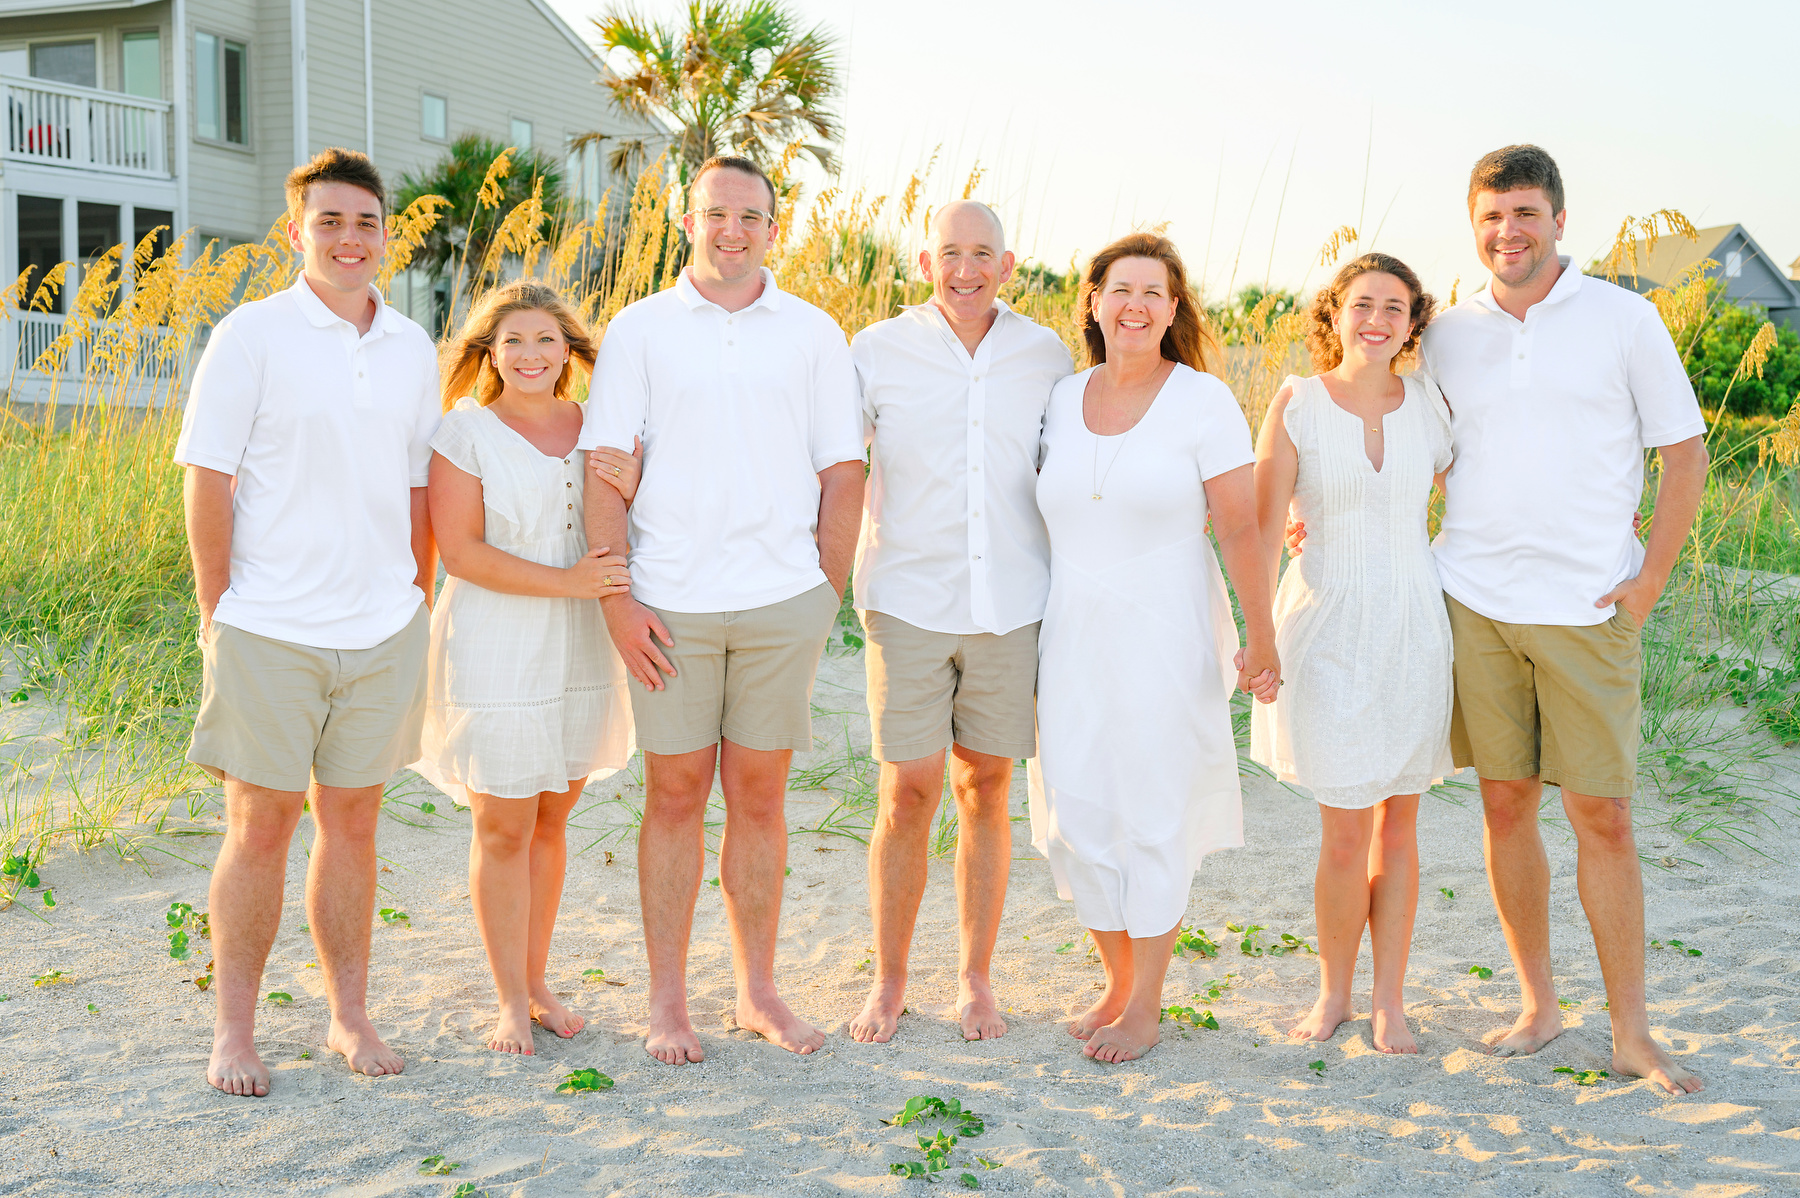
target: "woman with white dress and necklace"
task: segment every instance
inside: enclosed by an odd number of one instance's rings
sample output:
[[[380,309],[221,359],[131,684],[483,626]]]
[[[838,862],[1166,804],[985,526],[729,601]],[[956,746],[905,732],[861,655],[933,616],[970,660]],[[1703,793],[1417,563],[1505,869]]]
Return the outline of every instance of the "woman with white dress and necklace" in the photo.
[[[580,1031],[585,1021],[558,1001],[545,982],[547,957],[564,879],[566,822],[586,783],[624,768],[635,748],[624,669],[604,625],[597,599],[629,590],[626,561],[607,547],[588,548],[581,513],[584,461],[575,446],[584,415],[574,400],[576,365],[591,376],[596,347],[570,305],[551,287],[521,279],[487,294],[446,349],[444,400],[448,412],[432,442],[429,500],[431,520],[448,578],[433,614],[423,759],[413,767],[446,793],[466,792],[473,820],[469,878],[475,915],[499,996],[499,1022],[489,1046],[499,1052],[533,1054],[533,1020],[565,1039]],[[630,499],[639,473],[634,456],[614,453],[607,479]]]
[[[1259,513],[1272,578],[1290,511],[1306,530],[1305,552],[1290,564],[1275,593],[1276,642],[1286,677],[1278,701],[1252,715],[1252,756],[1283,780],[1307,788],[1319,805],[1323,829],[1314,892],[1321,969],[1320,998],[1290,1034],[1324,1041],[1352,1014],[1351,986],[1364,926],[1369,928],[1373,957],[1371,1040],[1382,1053],[1418,1051],[1405,1019],[1402,989],[1417,904],[1418,872],[1416,821],[1419,793],[1453,771],[1449,751],[1452,688],[1450,627],[1426,530],[1430,492],[1452,460],[1449,414],[1435,385],[1422,374],[1397,375],[1394,368],[1411,360],[1434,305],[1412,270],[1393,257],[1372,252],[1348,264],[1313,300],[1309,338],[1316,376],[1288,379],[1267,413],[1259,440],[1256,480]]]
[[[1047,411],[1037,497],[1051,540],[1051,588],[1041,633],[1038,691],[1039,756],[1031,764],[1032,843],[1049,859],[1061,898],[1071,899],[1100,952],[1107,978],[1103,997],[1068,1027],[1094,1060],[1134,1060],[1158,1042],[1163,980],[1199,862],[1209,851],[1243,845],[1239,777],[1228,703],[1234,685],[1271,698],[1279,677],[1269,605],[1270,578],[1256,521],[1250,431],[1228,387],[1208,372],[1219,360],[1173,244],[1161,236],[1133,233],[1102,250],[1089,265],[1079,309],[1091,367],[1056,384]],[[1208,516],[1247,621],[1242,668],[1234,668],[1237,634],[1223,577],[1206,532]]]

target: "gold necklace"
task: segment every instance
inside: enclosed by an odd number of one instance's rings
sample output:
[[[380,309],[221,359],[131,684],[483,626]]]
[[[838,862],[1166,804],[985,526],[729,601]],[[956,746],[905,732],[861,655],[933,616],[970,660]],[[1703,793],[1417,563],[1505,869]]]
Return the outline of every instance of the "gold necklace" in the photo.
[[[1091,477],[1093,484],[1091,499],[1097,501],[1102,500],[1104,487],[1113,467],[1121,455],[1127,439],[1138,425],[1134,425],[1120,436],[1118,446],[1108,465],[1104,474],[1099,474],[1098,461],[1098,454],[1101,438],[1100,434],[1094,434],[1094,459]]]

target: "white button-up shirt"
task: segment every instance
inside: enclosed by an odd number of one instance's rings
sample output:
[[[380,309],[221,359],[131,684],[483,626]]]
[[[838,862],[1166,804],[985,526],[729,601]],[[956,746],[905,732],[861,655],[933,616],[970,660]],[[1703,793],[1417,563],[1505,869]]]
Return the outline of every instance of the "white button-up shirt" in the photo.
[[[1054,383],[1073,372],[1070,355],[1057,335],[996,300],[996,319],[971,357],[934,303],[926,302],[860,331],[851,344],[862,401],[864,436],[872,447],[869,491],[853,577],[856,604],[928,630],[953,634],[1004,633],[1042,619],[1049,588],[1049,541],[1034,495],[1044,417]]]
[[[825,312],[781,290],[767,269],[757,301],[734,314],[703,298],[684,270],[675,286],[636,302],[614,317],[605,330],[578,448],[631,448],[634,435],[643,438],[643,476],[630,511],[630,570],[634,597],[654,607],[689,613],[751,610],[791,598],[824,583],[816,539],[821,471],[839,462],[861,461],[854,372],[844,334]]]
[[[1676,349],[1654,305],[1628,290],[1583,274],[1564,257],[1562,274],[1545,299],[1529,308],[1523,321],[1503,311],[1487,289],[1470,296],[1426,327],[1422,360],[1451,407],[1454,462],[1446,480],[1446,512],[1434,549],[1444,591],[1474,611],[1501,622],[1575,626],[1601,624],[1614,610],[1594,603],[1640,569],[1644,553],[1631,525],[1643,489],[1644,449],[1674,444],[1705,432],[1703,418]]]
[[[384,303],[372,287],[377,310],[367,335],[328,309],[302,276],[280,294],[239,307],[216,326],[194,374],[174,461],[235,476],[230,581],[214,614],[219,623],[271,638],[322,648],[350,650],[370,648],[403,629],[423,601],[411,546],[410,489],[427,485],[431,438],[441,417],[437,363],[432,341],[420,327]]]

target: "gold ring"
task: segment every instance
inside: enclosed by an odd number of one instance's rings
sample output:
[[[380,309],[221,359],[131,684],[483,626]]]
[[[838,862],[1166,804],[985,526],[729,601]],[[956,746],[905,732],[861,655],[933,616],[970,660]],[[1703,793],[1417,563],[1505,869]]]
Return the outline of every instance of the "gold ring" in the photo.
[[[610,586],[614,585],[612,576],[604,576],[602,581],[604,586]]]

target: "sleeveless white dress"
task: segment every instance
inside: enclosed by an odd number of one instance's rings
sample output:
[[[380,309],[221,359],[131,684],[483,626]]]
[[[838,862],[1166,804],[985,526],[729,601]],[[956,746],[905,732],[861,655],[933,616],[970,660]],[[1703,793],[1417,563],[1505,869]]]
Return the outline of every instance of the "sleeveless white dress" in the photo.
[[[1137,426],[1120,436],[1098,437],[1084,423],[1081,404],[1091,369],[1061,380],[1052,391],[1043,437],[1044,459],[1036,494],[1051,542],[1051,586],[1039,642],[1038,757],[1029,764],[1033,846],[1048,858],[1060,897],[1073,900],[1083,926],[1147,937],[1168,933],[1185,915],[1194,873],[1207,852],[1243,844],[1239,775],[1229,710],[1238,641],[1225,584],[1207,533],[1206,480],[1254,461],[1249,429],[1229,389],[1217,379],[1178,364]]]
[[[1276,641],[1284,682],[1276,702],[1253,709],[1251,757],[1285,781],[1306,788],[1322,805],[1348,809],[1368,808],[1392,795],[1419,793],[1454,771],[1449,746],[1452,688],[1450,627],[1426,527],[1432,477],[1451,463],[1450,415],[1436,386],[1422,374],[1405,376],[1403,404],[1383,418],[1384,464],[1378,473],[1366,457],[1363,420],[1335,404],[1319,378],[1288,378],[1293,389],[1283,423],[1299,454],[1292,512],[1307,527],[1303,551],[1287,568],[1275,597]]]
[[[603,778],[626,766],[636,746],[624,668],[607,631],[597,600],[501,594],[451,576],[433,609],[422,759],[411,767],[447,794],[456,786],[499,797],[530,798],[546,791],[565,791],[573,780]],[[584,458],[578,450],[560,458],[544,454],[470,396],[449,411],[431,442],[432,449],[482,482],[487,544],[528,561],[566,569],[588,552],[582,517]]]

